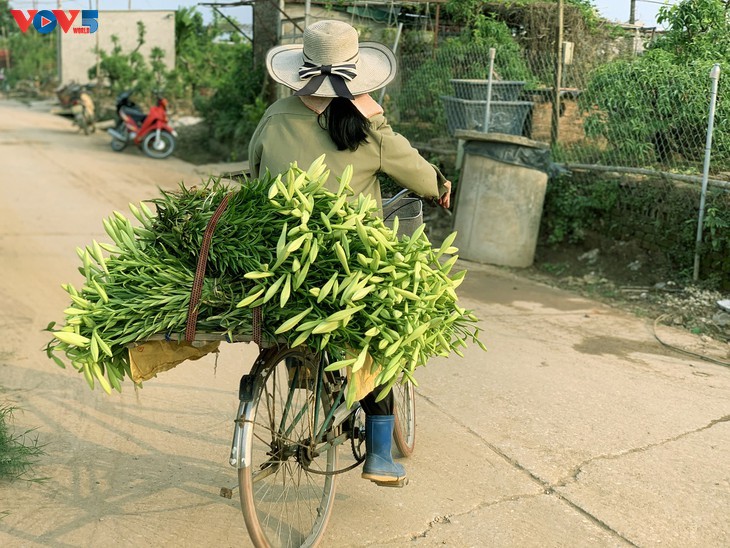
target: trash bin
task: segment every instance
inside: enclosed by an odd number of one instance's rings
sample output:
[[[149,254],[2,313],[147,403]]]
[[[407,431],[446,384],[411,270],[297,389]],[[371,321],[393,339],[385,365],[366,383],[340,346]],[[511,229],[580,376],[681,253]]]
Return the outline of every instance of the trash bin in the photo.
[[[455,243],[462,258],[476,262],[515,267],[526,267],[533,264],[548,177],[547,173],[550,165],[550,149],[548,144],[535,141],[520,136],[494,133],[484,133],[473,131],[457,131],[456,136],[464,141],[462,170],[457,191],[456,210],[454,228],[458,233]]]

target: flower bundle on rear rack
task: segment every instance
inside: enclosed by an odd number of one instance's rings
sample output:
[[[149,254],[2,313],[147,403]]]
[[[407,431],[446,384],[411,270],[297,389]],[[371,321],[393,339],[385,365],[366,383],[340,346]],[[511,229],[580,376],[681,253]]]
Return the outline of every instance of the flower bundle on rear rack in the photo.
[[[128,345],[162,333],[174,338],[185,330],[191,293],[204,235],[213,215],[220,215],[210,247],[197,311],[197,331],[233,337],[252,334],[252,310],[260,307],[264,339],[331,353],[337,360],[329,368],[362,369],[369,354],[378,370],[376,384],[390,388],[400,377],[414,380],[414,370],[434,356],[460,355],[469,340],[481,345],[476,316],[458,306],[456,290],[467,271],[449,274],[457,259],[453,233],[436,250],[420,228],[412,235],[398,238],[394,229],[385,226],[374,200],[368,196],[354,197],[350,187],[351,167],[340,176],[337,193],[324,187],[329,175],[322,156],[306,172],[294,165],[284,174],[230,184],[214,178],[204,185],[164,193],[149,202],[156,206],[155,213],[144,203],[129,208],[141,225],[137,227],[118,211],[103,222],[112,244],[94,242],[85,248],[77,248],[85,281],[80,289],[64,284],[72,302],[62,327],[48,326],[54,336],[45,350],[62,368],[67,362],[84,375],[92,389],[97,381],[106,391],[121,390],[121,380],[130,375]],[[347,392],[352,404],[355,386]],[[226,205],[221,215],[219,207],[225,199]]]

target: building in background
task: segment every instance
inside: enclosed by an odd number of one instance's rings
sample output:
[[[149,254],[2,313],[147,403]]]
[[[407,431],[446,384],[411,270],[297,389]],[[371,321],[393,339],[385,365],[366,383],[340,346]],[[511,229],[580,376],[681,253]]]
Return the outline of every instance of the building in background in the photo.
[[[175,10],[144,11],[99,11],[97,32],[90,34],[60,33],[59,64],[59,75],[61,84],[66,84],[72,81],[83,83],[89,82],[89,69],[97,65],[97,48],[109,53],[113,50],[112,35],[117,36],[123,53],[129,53],[137,47],[138,39],[138,21],[145,25],[145,40],[139,51],[148,62],[153,48],[158,47],[164,51],[163,61],[169,71],[175,67]]]

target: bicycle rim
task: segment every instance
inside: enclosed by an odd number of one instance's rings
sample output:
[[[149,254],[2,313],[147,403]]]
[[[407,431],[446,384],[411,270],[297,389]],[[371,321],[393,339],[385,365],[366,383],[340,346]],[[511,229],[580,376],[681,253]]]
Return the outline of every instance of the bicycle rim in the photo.
[[[337,463],[336,446],[331,445],[319,454],[312,451],[312,440],[325,420],[330,408],[327,391],[322,388],[318,406],[315,405],[317,390],[317,364],[312,362],[311,357],[298,350],[287,349],[275,354],[263,367],[263,385],[256,398],[253,423],[245,429],[244,449],[249,466],[239,469],[239,483],[242,511],[251,538],[256,546],[287,547],[316,545],[324,531],[334,503],[335,476],[317,474],[310,471],[334,471]]]
[[[410,457],[415,448],[415,392],[413,384],[409,381],[403,383],[396,383],[393,388],[395,413],[394,440],[396,445],[402,457]]]

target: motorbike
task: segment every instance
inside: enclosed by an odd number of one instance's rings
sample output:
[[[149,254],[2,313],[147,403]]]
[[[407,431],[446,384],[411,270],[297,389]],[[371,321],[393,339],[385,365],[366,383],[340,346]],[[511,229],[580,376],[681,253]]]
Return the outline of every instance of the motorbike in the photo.
[[[90,93],[90,85],[81,85],[74,82],[56,90],[57,95],[62,106],[69,109],[73,118],[73,124],[87,135],[96,131],[95,122],[95,105]]]
[[[133,143],[141,147],[142,151],[149,156],[156,159],[164,159],[171,155],[175,149],[177,133],[169,124],[167,113],[168,100],[158,95],[156,103],[146,115],[131,98],[133,91],[125,91],[116,98],[117,122],[115,126],[106,131],[112,136],[111,147],[114,151],[120,152],[125,149],[128,144]]]
[[[82,87],[77,91],[79,92],[72,97],[71,111],[74,117],[74,124],[80,128],[85,134],[94,133],[96,129],[95,122],[95,105],[90,95],[86,89]]]

